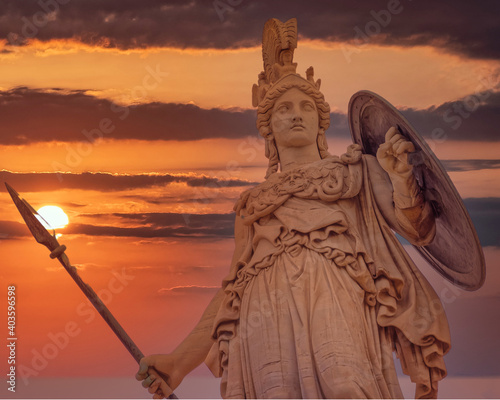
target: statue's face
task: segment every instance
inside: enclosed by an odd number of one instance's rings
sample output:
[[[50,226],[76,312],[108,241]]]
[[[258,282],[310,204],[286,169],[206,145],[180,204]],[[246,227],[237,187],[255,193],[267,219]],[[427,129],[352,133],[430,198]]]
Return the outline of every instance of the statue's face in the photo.
[[[272,111],[271,124],[271,128],[278,148],[289,147],[301,147],[316,143],[318,133],[319,121],[318,112],[314,100],[303,92],[296,88],[291,88],[280,97],[276,101]]]

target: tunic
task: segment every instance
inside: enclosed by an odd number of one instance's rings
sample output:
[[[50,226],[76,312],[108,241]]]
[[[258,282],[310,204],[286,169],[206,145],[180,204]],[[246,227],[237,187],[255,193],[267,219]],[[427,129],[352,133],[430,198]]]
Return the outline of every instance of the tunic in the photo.
[[[397,212],[392,216],[382,215],[373,193],[369,177],[376,177],[369,156],[362,155],[358,145],[352,145],[342,157],[335,156],[285,172],[273,174],[267,181],[243,193],[235,207],[237,215],[237,247],[229,275],[222,281],[225,295],[215,320],[213,334],[216,341],[206,361],[216,376],[222,376],[221,393],[224,398],[402,398],[392,355],[395,350],[405,371],[416,384],[416,398],[436,397],[437,382],[447,374],[442,356],[448,351],[450,342],[448,324],[439,298],[399,243],[392,229],[414,241],[428,240],[417,236],[411,225]],[[424,218],[422,211],[413,221]]]

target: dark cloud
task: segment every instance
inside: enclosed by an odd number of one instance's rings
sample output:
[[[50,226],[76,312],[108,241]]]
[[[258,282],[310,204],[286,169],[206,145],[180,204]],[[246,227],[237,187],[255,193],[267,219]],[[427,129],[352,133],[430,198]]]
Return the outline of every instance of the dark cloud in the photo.
[[[4,239],[13,239],[28,236],[30,235],[30,232],[26,225],[17,222],[11,221],[0,221],[0,241]]]
[[[233,227],[221,225],[213,227],[207,227],[193,228],[185,226],[176,228],[168,227],[164,228],[138,227],[125,227],[107,226],[83,224],[70,224],[68,227],[60,231],[66,234],[73,234],[93,236],[127,237],[146,238],[229,238],[233,237],[234,233]]]
[[[0,91],[0,144],[13,145],[51,141],[73,142],[78,141],[91,143],[101,138],[112,139],[171,140],[194,140],[206,138],[237,138],[258,134],[255,125],[255,110],[240,110],[202,109],[194,105],[188,104],[153,103],[128,107],[119,106],[106,99],[100,99],[89,95],[82,91],[64,91],[58,88],[47,91],[19,87],[6,91]]]
[[[198,229],[208,227],[223,227],[225,228],[233,226],[235,216],[233,213],[225,214],[191,214],[169,213],[139,213],[135,214],[117,213],[113,213],[112,216],[120,218],[124,222],[131,222],[143,224],[155,228],[162,228],[167,226],[179,228],[181,227],[185,227],[193,229]],[[101,215],[91,215],[94,217],[98,217]]]
[[[485,0],[480,3],[463,0],[444,0],[437,2],[370,0],[361,0],[354,2],[320,0],[312,2],[278,0],[274,1],[252,0],[233,1],[223,0],[212,1],[146,0],[142,1],[124,0],[22,0],[5,0],[0,3],[0,37],[10,38],[10,43],[22,45],[26,38],[35,37],[40,40],[72,38],[91,45],[124,49],[157,46],[208,48],[232,48],[258,45],[261,41],[262,28],[266,20],[274,17],[283,20],[296,16],[299,21],[299,32],[305,38],[335,41],[347,41],[362,37],[361,43],[397,44],[405,46],[434,45],[472,57],[487,58],[500,58],[500,44],[497,39],[500,35],[500,3],[494,0]],[[388,12],[388,3],[395,5]],[[43,8],[41,4],[53,4]]]
[[[15,145],[49,141],[82,142],[86,145],[100,137],[108,139],[171,140],[195,140],[207,138],[240,138],[258,135],[255,125],[256,114],[254,110],[240,110],[202,109],[193,105],[153,103],[126,108],[117,105],[108,100],[96,98],[81,91],[65,91],[61,89],[46,91],[22,87],[0,92],[0,144]],[[403,108],[402,113],[423,136],[438,141],[453,140],[500,141],[499,123],[500,107],[500,93],[492,90],[483,90],[462,99],[423,109]],[[335,112],[331,114],[332,124],[326,135],[342,138],[350,138],[346,114]],[[500,87],[498,77],[491,77],[480,85],[483,89],[494,83]],[[190,185],[205,185],[204,178],[191,181]],[[103,133],[103,121],[107,122],[113,131]]]
[[[180,202],[187,204],[191,203],[198,204],[213,204],[227,202],[235,202],[238,198],[240,194],[235,194],[234,197],[228,197],[217,192],[217,195],[213,197],[192,197],[192,198],[164,195],[166,196],[159,196],[155,197],[146,195],[128,195],[120,196],[121,198],[136,201],[140,201],[145,202],[156,205],[177,204]]]
[[[93,173],[89,172],[83,173],[16,173],[5,171],[0,171],[0,182],[8,182],[18,193],[71,189],[94,190],[103,192],[118,191],[146,188],[156,186],[165,186],[171,183],[183,182],[192,187],[202,187],[212,189],[219,189],[227,187],[239,187],[256,185],[255,183],[237,179],[225,180],[216,178],[202,177],[191,175],[151,174],[119,175],[108,173]],[[5,187],[2,183],[0,186],[0,192],[7,192]]]
[[[477,170],[490,169],[500,169],[500,160],[487,160],[479,159],[477,160],[441,160],[441,162],[445,168],[449,172],[457,172]]]
[[[68,234],[81,234],[93,236],[108,236],[150,238],[180,238],[184,237],[199,238],[223,238],[234,237],[234,213],[226,214],[190,214],[168,213],[114,213],[112,214],[95,214],[85,215],[86,219],[96,220],[96,224],[71,224],[61,232]],[[116,217],[114,224],[102,225],[98,223],[102,218]]]
[[[57,231],[66,234],[97,236],[132,237],[151,239],[149,238],[229,238],[234,236],[234,213],[224,214],[194,214],[160,213],[126,214],[117,213],[113,214],[87,214],[84,218],[95,220],[96,224],[84,223],[72,223],[64,228]],[[24,224],[12,221],[0,221],[0,239],[12,239],[30,236],[30,232]],[[116,218],[112,224],[105,225],[100,222],[105,218],[109,219],[113,217]]]
[[[72,209],[85,207],[89,204],[83,204],[71,202],[64,202],[66,203],[61,203],[61,206],[64,208],[68,208]]]
[[[500,246],[500,198],[469,198],[464,200],[465,205],[470,215],[479,237],[480,242],[482,246]]]
[[[489,141],[500,141],[500,92],[485,89],[486,81],[482,87],[482,91],[465,97],[456,101],[448,102],[441,105],[419,110],[415,109],[405,109],[401,112],[423,136],[434,140],[438,143],[448,140]],[[493,81],[498,84],[499,80],[497,76]]]
[[[334,137],[340,139],[351,139],[351,135],[347,117],[347,115],[339,112],[331,112],[330,115],[330,126],[326,134],[328,138],[329,137]]]

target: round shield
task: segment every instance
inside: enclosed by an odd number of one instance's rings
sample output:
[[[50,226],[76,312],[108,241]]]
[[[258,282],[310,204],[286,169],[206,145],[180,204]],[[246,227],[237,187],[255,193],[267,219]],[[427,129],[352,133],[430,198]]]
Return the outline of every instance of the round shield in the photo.
[[[485,280],[485,265],[483,252],[473,224],[460,196],[441,164],[423,138],[415,131],[404,117],[386,100],[374,93],[367,91],[360,91],[353,95],[349,103],[348,116],[351,134],[355,143],[362,145],[364,153],[375,155],[380,144],[384,143],[386,131],[395,126],[405,138],[414,144],[416,151],[408,155],[409,163],[413,165],[413,171],[427,201],[431,201],[436,217],[436,236],[428,246],[414,246],[419,252],[438,272],[455,285],[466,290],[478,290]]]

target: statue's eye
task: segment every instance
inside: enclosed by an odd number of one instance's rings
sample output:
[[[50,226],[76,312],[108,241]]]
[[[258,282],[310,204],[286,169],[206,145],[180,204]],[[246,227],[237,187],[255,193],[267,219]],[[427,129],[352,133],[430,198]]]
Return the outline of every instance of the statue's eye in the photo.
[[[282,113],[288,111],[289,108],[287,104],[283,104],[278,107],[277,111]]]
[[[306,103],[303,105],[303,109],[306,111],[312,111],[314,110],[314,106],[310,103]]]

